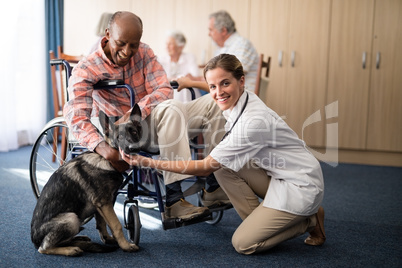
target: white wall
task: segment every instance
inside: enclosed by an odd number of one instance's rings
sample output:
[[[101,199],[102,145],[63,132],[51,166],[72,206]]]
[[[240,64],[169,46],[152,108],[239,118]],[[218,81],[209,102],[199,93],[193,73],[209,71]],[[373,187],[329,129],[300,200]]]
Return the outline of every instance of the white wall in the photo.
[[[114,12],[120,10],[125,10],[130,11],[140,16],[143,21],[144,27],[144,31],[142,41],[150,45],[157,55],[165,52],[165,34],[167,30],[176,29],[182,31],[187,39],[187,44],[184,51],[193,53],[196,57],[199,64],[205,63],[212,56],[215,46],[208,35],[208,15],[213,12],[222,9],[226,9],[233,17],[236,22],[237,29],[242,36],[249,37],[249,20],[250,0],[145,0],[116,0],[112,1],[108,0],[69,0],[64,2],[65,21],[64,22],[64,52],[68,54],[78,55],[87,53],[90,48],[97,39],[95,31],[99,18],[103,12]]]

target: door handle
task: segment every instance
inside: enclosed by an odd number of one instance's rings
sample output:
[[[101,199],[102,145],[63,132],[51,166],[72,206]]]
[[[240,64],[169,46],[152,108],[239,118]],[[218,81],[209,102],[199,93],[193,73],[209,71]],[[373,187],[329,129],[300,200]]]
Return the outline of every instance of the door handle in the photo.
[[[280,52],[279,50],[278,57],[278,63],[279,67],[282,67],[283,53],[282,49]]]
[[[365,52],[363,52],[362,59],[362,68],[365,69],[366,67],[366,59],[367,53]]]
[[[380,67],[380,56],[381,58],[380,52],[377,52],[376,61],[376,69],[379,69]]]
[[[294,67],[295,63],[295,51],[292,51],[291,54],[291,66]]]

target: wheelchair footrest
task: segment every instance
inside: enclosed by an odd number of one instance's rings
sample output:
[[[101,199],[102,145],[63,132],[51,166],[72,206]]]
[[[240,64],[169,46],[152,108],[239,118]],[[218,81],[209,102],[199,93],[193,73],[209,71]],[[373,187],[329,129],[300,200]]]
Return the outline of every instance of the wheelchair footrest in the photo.
[[[198,223],[207,221],[212,220],[212,214],[210,214],[204,217],[198,218],[197,218],[190,220],[188,220],[184,221],[183,219],[179,218],[169,218],[165,219],[162,221],[164,230],[172,229],[180,227]]]
[[[225,210],[233,208],[233,206],[231,203],[223,206],[213,207],[209,208],[209,211],[214,212],[222,211]]]

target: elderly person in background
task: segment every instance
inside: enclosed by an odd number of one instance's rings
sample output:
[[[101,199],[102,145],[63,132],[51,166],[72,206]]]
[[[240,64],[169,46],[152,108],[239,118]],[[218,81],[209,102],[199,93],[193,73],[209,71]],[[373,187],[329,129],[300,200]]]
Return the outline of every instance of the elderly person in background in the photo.
[[[208,22],[209,35],[214,42],[218,47],[213,55],[225,54],[223,53],[235,55],[242,64],[246,80],[245,89],[255,93],[255,89],[257,77],[259,56],[256,50],[250,41],[239,34],[236,29],[234,21],[228,12],[222,10],[213,13],[209,15],[209,24]],[[179,84],[178,90],[189,87],[197,87],[202,89],[208,91],[208,88],[203,77],[185,77],[177,80]]]
[[[103,12],[99,20],[98,24],[96,28],[95,34],[98,38],[89,51],[88,55],[92,53],[97,50],[101,40],[105,35],[105,31],[108,26],[108,24],[113,14],[114,13],[109,13],[105,12],[104,14]]]
[[[186,39],[184,35],[179,31],[170,31],[167,35],[166,45],[167,51],[167,55],[163,55],[157,58],[165,70],[167,74],[168,80],[175,80],[180,77],[188,75],[193,76],[199,76],[199,71],[195,56],[190,53],[183,52],[186,43]],[[183,90],[179,92],[177,91],[174,92],[174,99],[179,100],[183,102],[187,102],[192,100],[191,94],[189,90]],[[195,98],[201,97],[201,93],[199,89],[194,88]]]
[[[246,82],[245,89],[254,92],[255,90],[255,84],[257,76],[258,66],[258,61],[259,57],[257,51],[249,40],[243,37],[237,32],[234,21],[228,12],[222,10],[217,12],[210,14],[208,27],[209,31],[209,35],[219,48],[215,51],[215,55],[217,55],[225,53],[234,55],[238,58],[242,65],[245,73]]]

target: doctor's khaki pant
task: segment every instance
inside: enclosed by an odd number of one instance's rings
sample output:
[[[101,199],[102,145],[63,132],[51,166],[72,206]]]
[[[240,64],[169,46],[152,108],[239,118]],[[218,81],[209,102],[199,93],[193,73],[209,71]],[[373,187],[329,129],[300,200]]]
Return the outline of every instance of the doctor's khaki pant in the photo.
[[[249,161],[239,172],[235,172],[227,168],[222,168],[214,173],[220,185],[228,196],[232,204],[243,221],[232,236],[232,243],[237,252],[244,254],[250,254],[265,251],[284,241],[301,235],[308,231],[311,231],[316,226],[316,219],[315,215],[309,216],[299,216],[290,213],[269,208],[263,206],[259,200],[270,197],[265,196],[267,192],[271,178],[267,175],[265,171]]]

